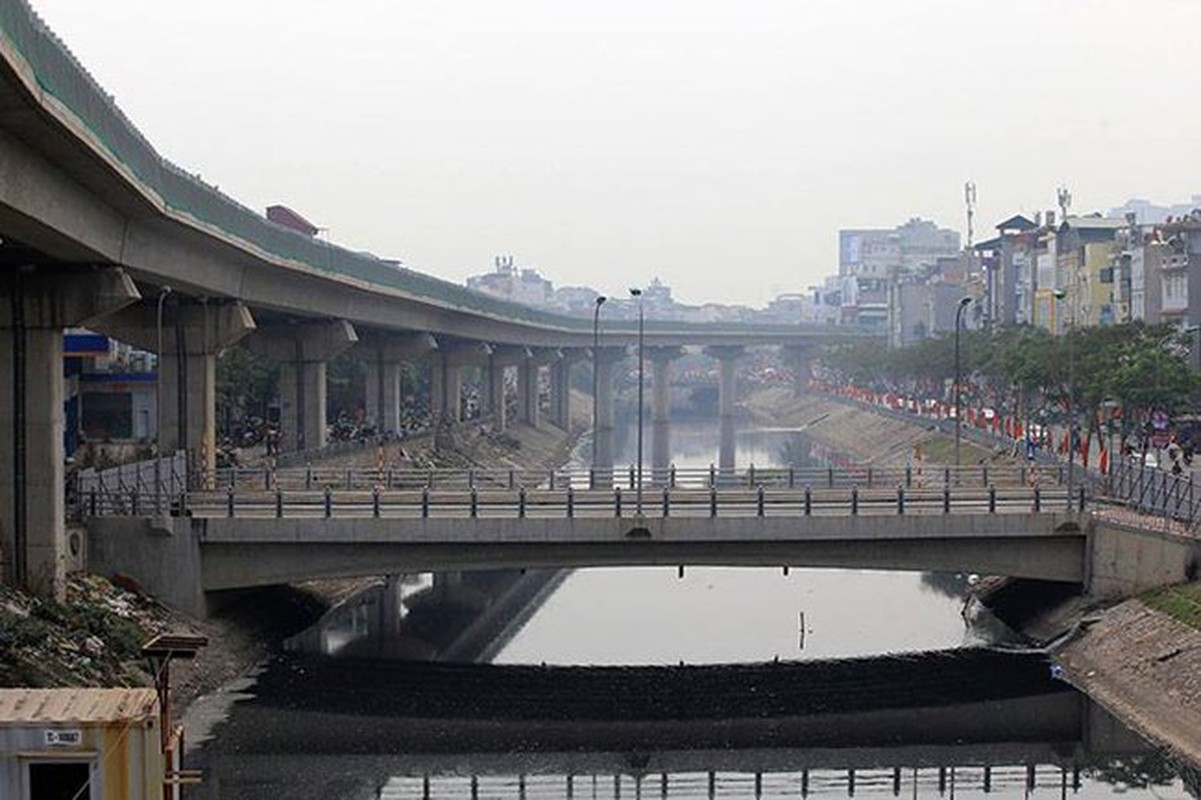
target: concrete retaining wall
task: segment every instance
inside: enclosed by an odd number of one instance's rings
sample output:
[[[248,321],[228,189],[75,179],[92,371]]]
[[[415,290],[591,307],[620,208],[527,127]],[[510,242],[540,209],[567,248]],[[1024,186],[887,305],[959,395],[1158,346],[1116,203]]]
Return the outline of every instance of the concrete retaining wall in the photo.
[[[133,579],[148,593],[164,603],[196,617],[203,617],[206,611],[205,598],[201,583],[200,527],[187,518],[94,518],[88,521],[88,567],[90,571],[110,578],[119,573]]]
[[[1146,590],[1193,580],[1201,557],[1201,540],[1173,533],[1156,531],[1120,524],[1093,516],[1087,527],[1089,539],[1088,589],[1091,596],[1106,599],[1114,599],[1132,596]]]

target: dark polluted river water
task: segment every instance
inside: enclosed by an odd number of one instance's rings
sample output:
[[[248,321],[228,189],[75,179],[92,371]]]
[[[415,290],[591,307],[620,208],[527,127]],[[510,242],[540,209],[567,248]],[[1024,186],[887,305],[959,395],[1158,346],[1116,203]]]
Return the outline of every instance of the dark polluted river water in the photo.
[[[527,798],[897,796],[1101,797],[1115,794],[1159,800],[1198,796],[1181,769],[1058,679],[1039,655],[1000,655],[978,647],[1011,639],[1011,633],[964,600],[965,576],[842,570],[689,568],[587,569],[548,577],[520,621],[503,629],[499,647],[483,648],[493,665],[422,665],[408,660],[420,648],[369,642],[381,632],[394,636],[420,615],[394,622],[382,593],[360,599],[296,642],[298,649],[269,663],[256,683],[238,690],[207,741],[189,753],[189,765],[206,770],[206,781],[187,795],[198,798]],[[805,449],[790,430],[746,430],[738,436],[738,465],[776,466]],[[717,458],[715,425],[685,422],[673,425],[673,461],[680,467],[705,467]],[[428,578],[400,587],[408,602],[430,594]],[[912,654],[953,648],[960,655],[931,657]],[[634,461],[632,435],[618,461]]]

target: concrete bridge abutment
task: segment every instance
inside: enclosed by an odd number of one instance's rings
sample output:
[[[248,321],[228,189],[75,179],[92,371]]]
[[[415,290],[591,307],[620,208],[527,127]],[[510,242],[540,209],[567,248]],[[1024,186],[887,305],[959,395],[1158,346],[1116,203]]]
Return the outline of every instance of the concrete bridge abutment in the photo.
[[[1088,559],[1085,584],[1088,595],[1100,599],[1118,599],[1132,596],[1147,590],[1196,580],[1201,563],[1201,541],[1186,535],[1117,523],[1097,515],[1090,515],[1084,524],[1088,540]]]

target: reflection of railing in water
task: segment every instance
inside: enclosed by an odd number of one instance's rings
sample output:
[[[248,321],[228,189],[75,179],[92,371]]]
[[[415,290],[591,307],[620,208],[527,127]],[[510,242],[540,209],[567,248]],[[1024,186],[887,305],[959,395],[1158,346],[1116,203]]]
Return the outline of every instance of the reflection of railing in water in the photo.
[[[237,705],[222,738],[229,755],[215,754],[211,772],[226,789],[236,791],[238,775],[261,786],[290,779],[301,759],[336,758],[340,772],[374,782],[377,797],[408,798],[457,797],[590,797],[595,779],[597,797],[800,797],[811,793],[947,795],[958,789],[1006,794],[1076,791],[1089,766],[1117,763],[1132,777],[1152,749],[1090,701],[1050,675],[1049,664],[1038,654],[986,650],[888,656],[840,661],[670,667],[515,667],[306,662],[295,666],[320,693],[296,687],[291,667],[264,674],[252,702]]]
[[[836,793],[902,796],[953,796],[956,791],[1009,793],[1016,790],[1026,794],[1057,792],[1061,797],[1081,790],[1081,768],[1046,764],[1000,764],[963,767],[912,768],[908,767],[850,769],[842,771],[824,769],[775,772],[710,771],[649,774],[485,775],[481,776],[445,775],[392,776],[377,792],[378,800],[428,800],[435,797],[508,798],[529,800],[575,798],[745,798],[793,798]]]

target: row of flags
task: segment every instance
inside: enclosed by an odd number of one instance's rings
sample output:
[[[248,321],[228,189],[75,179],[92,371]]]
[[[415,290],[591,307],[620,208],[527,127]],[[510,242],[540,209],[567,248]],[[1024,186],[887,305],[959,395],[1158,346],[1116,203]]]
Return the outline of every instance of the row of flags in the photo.
[[[1062,456],[1067,457],[1071,447],[1071,437],[1065,425],[1058,435],[1051,427],[1026,422],[1012,415],[1004,416],[989,408],[982,408],[972,405],[964,408],[963,421],[966,425],[1004,437],[1020,444],[1026,442],[1028,435],[1031,445],[1041,447],[1053,447]],[[938,420],[955,420],[955,404],[935,399],[918,399],[892,392],[879,392],[854,386],[817,383],[816,388],[827,393],[849,398],[861,402]],[[1088,469],[1093,434],[1091,430],[1076,438],[1077,457],[1084,468]],[[1110,463],[1109,449],[1102,440],[1099,447],[1098,468],[1102,474],[1108,474]]]

